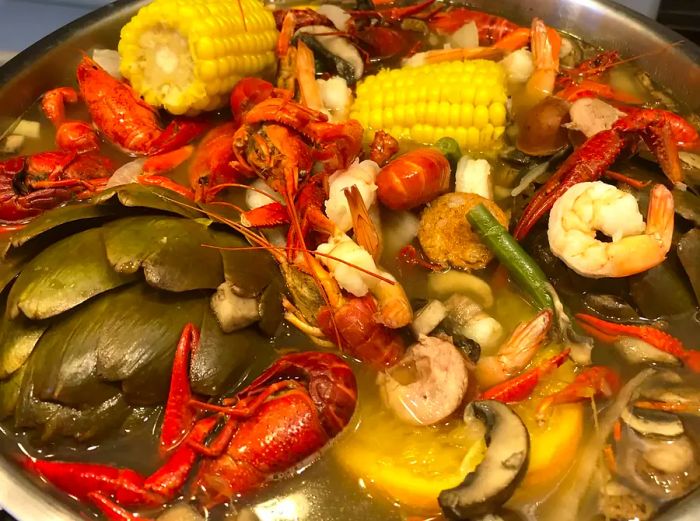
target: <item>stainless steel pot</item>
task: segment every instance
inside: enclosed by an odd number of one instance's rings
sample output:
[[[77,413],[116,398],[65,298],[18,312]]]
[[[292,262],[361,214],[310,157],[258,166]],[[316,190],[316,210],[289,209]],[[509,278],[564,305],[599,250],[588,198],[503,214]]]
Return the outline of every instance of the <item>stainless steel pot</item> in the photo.
[[[476,0],[468,3],[475,8],[495,12],[526,25],[535,16],[541,16],[548,24],[605,48],[619,49],[625,56],[643,55],[638,62],[656,81],[670,89],[678,99],[694,111],[700,106],[700,52],[700,48],[691,43],[670,47],[683,39],[680,35],[626,8],[605,0]],[[81,52],[95,47],[116,48],[120,28],[147,0],[121,0],[98,10],[66,26],[43,39],[0,68],[0,134],[45,91],[58,85],[70,83]],[[26,477],[16,464],[21,448],[0,429],[0,505],[21,521],[79,520],[77,504],[68,500],[48,487],[40,487]],[[700,492],[696,492],[662,516],[659,521],[688,521],[700,518]]]

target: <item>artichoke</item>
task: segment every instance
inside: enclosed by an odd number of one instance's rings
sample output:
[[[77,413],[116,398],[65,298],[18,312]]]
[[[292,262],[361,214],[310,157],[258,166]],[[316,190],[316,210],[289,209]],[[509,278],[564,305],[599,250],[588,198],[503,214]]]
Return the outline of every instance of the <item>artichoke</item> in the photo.
[[[36,428],[42,441],[57,436],[72,436],[82,441],[115,430],[140,408],[161,405],[166,399],[175,347],[183,326],[190,321],[201,328],[201,343],[193,358],[190,373],[193,391],[209,397],[229,391],[248,374],[251,364],[266,364],[273,354],[260,329],[270,336],[281,322],[279,273],[267,252],[218,249],[245,246],[242,238],[214,224],[173,192],[136,185],[125,185],[103,192],[86,203],[50,210],[1,242],[0,286],[5,304],[5,316],[0,325],[0,420],[13,415],[16,428]],[[225,333],[210,303],[214,291],[223,285],[233,288],[238,298],[257,298],[261,319],[256,326]]]

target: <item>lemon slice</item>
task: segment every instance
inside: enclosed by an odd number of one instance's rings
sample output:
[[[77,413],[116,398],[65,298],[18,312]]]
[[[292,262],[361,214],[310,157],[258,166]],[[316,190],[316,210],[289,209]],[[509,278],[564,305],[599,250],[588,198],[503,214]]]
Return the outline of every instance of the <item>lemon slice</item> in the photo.
[[[355,432],[344,437],[337,445],[335,453],[340,464],[373,494],[377,494],[412,510],[428,513],[439,512],[437,497],[440,491],[458,485],[482,460],[486,448],[483,439],[483,429],[479,425],[467,426],[456,420],[447,425],[435,427],[417,427],[406,424],[395,418],[391,412],[383,410],[379,401],[369,404],[363,404],[359,426]]]
[[[354,432],[349,432],[338,441],[334,453],[339,463],[371,493],[385,498],[408,510],[427,514],[440,512],[437,500],[440,491],[458,485],[482,460],[486,449],[483,426],[479,421],[467,424],[458,418],[440,426],[418,427],[405,424],[385,409],[371,388],[364,388],[368,396],[363,396],[357,416],[359,423]],[[535,398],[513,407],[526,424],[531,440],[530,461],[527,473],[514,499],[516,503],[536,496],[555,484],[569,468],[575,457],[583,426],[583,404],[571,404],[554,407],[544,422],[537,422],[535,413],[540,397],[560,389],[574,378],[573,364],[567,363],[554,372],[538,389]],[[543,350],[538,359],[550,356],[557,351]]]

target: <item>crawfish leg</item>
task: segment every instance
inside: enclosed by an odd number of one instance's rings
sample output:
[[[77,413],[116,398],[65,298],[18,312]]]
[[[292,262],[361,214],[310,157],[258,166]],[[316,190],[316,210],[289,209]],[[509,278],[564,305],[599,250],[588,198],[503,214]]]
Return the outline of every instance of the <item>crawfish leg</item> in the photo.
[[[104,514],[106,518],[112,521],[152,521],[151,519],[141,516],[137,516],[122,507],[103,494],[97,492],[93,492],[88,495],[89,500]]]
[[[215,427],[218,421],[217,417],[208,417],[197,422],[185,439],[185,442],[180,444],[164,464],[146,479],[143,488],[168,500],[173,499],[175,495],[183,486],[196,460],[197,450],[191,445],[201,443],[208,437]]]
[[[163,498],[144,489],[143,485],[145,480],[140,474],[130,469],[112,467],[107,465],[31,459],[27,458],[23,463],[24,467],[33,473],[42,477],[62,490],[84,501],[90,500],[89,495],[94,492],[98,492],[114,498],[118,503],[128,506],[161,506],[164,502]]]
[[[192,394],[189,383],[189,366],[192,353],[198,347],[200,335],[199,331],[192,323],[185,325],[178,343],[174,360],[168,397],[165,409],[160,438],[160,452],[164,453],[172,449],[181,442],[191,428],[194,418],[190,403],[192,399]]]
[[[592,137],[569,157],[559,169],[537,192],[525,209],[522,216],[513,233],[514,237],[518,240],[523,239],[542,216],[549,211],[559,197],[565,193],[568,189],[578,183],[598,180],[615,161],[626,146],[626,141],[614,130],[600,132]]]

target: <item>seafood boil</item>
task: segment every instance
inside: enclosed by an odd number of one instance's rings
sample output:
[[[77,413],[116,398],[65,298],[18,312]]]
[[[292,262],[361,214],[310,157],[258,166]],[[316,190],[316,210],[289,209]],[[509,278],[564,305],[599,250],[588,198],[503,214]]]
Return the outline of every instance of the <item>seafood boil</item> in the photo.
[[[639,56],[596,47],[536,17],[525,21],[502,18],[496,4],[486,12],[437,0],[406,3],[365,0],[294,6],[266,5],[258,0],[152,0],[119,29],[117,49],[78,49],[63,76],[0,135],[0,284],[5,312],[0,322],[0,431],[21,449],[9,462],[83,516],[97,519],[274,521],[326,519],[549,521],[652,520],[700,487],[700,269],[699,116],[640,68]]]

